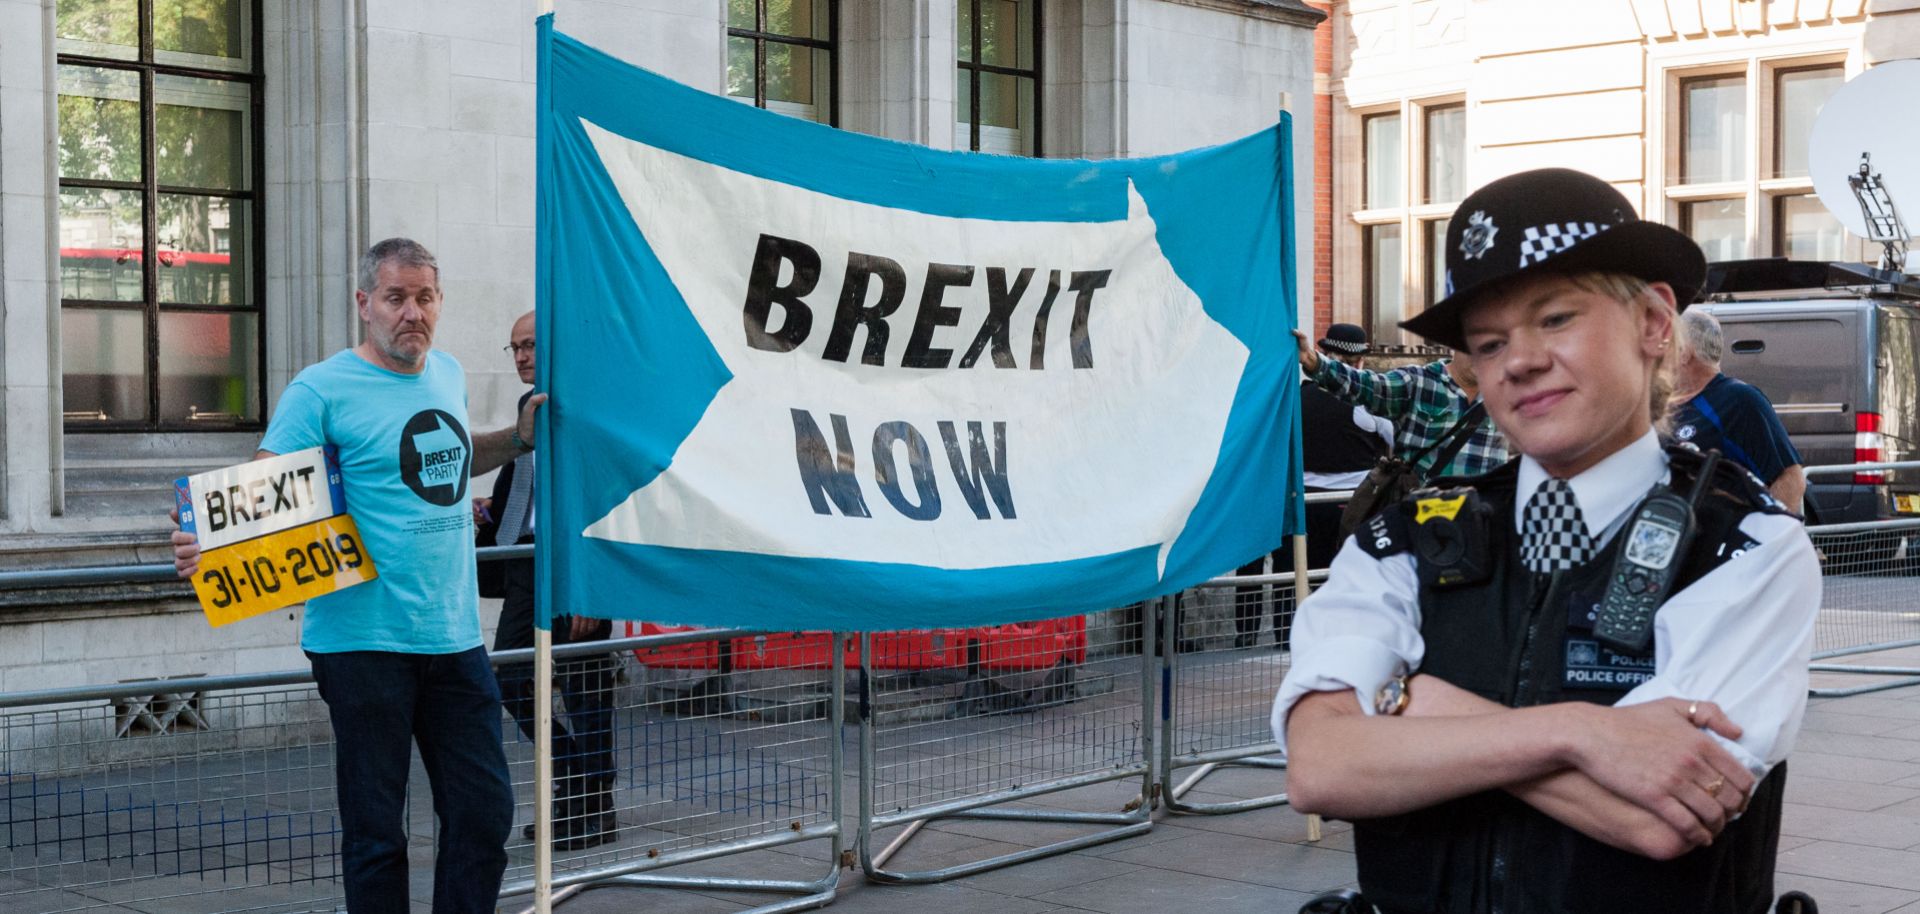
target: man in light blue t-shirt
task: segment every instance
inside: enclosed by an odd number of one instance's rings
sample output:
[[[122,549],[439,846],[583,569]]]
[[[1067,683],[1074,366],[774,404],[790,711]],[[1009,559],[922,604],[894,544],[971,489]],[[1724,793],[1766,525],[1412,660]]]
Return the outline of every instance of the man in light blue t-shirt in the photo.
[[[333,723],[346,902],[352,914],[409,910],[404,801],[412,744],[417,740],[441,824],[435,867],[434,911],[493,912],[503,873],[514,801],[502,745],[500,695],[480,636],[468,480],[531,450],[534,416],[545,394],[529,397],[515,427],[474,435],[468,429],[464,372],[454,357],[431,349],[441,304],[437,262],[423,245],[398,237],[375,244],[360,260],[356,301],[367,330],[361,343],[299,373],[281,395],[256,458],[330,444],[338,448],[347,503],[379,575],[375,580],[309,601],[301,639]],[[187,578],[197,569],[199,549],[190,534],[175,532],[176,567]]]

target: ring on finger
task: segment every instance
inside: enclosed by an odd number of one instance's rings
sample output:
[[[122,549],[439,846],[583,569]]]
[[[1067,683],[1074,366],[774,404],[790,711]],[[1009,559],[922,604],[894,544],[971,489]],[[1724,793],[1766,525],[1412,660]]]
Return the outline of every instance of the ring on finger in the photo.
[[[1698,709],[1698,702],[1694,701],[1689,704],[1686,714],[1688,720],[1690,724],[1694,724],[1694,719]]]
[[[1725,777],[1717,777],[1703,788],[1710,797],[1715,797],[1725,784]]]

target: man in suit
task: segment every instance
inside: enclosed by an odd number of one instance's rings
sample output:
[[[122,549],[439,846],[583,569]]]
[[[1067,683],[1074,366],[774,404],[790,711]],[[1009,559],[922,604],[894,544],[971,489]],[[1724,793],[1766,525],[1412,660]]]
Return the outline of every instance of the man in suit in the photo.
[[[612,787],[616,776],[612,736],[612,691],[617,660],[610,654],[570,657],[555,665],[567,713],[552,725],[555,844],[563,850],[583,849],[618,839]],[[533,510],[534,454],[530,452],[501,467],[490,498],[473,500],[480,546],[533,543],[536,519]],[[503,604],[494,644],[495,651],[532,647],[535,616],[535,573],[532,559],[514,559],[481,565],[481,595],[501,597]],[[503,704],[529,740],[535,738],[533,665],[513,664],[496,668]],[[514,323],[506,350],[512,354],[520,380],[532,385],[536,373],[535,315],[529,311]],[[610,620],[555,614],[552,623],[554,646],[608,638],[611,632]],[[522,834],[531,839],[534,826],[526,825]]]

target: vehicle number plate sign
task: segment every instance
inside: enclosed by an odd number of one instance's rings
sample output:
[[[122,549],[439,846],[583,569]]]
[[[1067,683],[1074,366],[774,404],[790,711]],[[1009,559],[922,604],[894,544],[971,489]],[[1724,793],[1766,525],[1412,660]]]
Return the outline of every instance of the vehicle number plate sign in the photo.
[[[294,604],[374,579],[378,574],[348,511],[334,448],[315,448],[246,463],[176,480],[175,491],[182,530],[195,534],[202,551],[193,586],[210,624],[216,627]]]
[[[1920,494],[1895,495],[1896,511],[1905,514],[1920,514]]]

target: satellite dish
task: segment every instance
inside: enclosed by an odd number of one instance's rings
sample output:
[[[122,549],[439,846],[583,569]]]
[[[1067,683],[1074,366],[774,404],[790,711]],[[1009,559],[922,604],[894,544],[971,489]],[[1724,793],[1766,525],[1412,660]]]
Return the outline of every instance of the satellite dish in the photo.
[[[1816,119],[1809,142],[1809,165],[1816,195],[1849,233],[1861,238],[1885,237],[1890,209],[1910,220],[1920,219],[1920,119],[1911,114],[1912,101],[1920,96],[1920,60],[1905,59],[1885,62],[1848,81],[1828,99]],[[1869,225],[1869,212],[1875,214],[1880,231]],[[1907,237],[1897,240],[1903,252]],[[1908,222],[1908,234],[1919,223]],[[1863,174],[1863,154],[1867,168]]]

